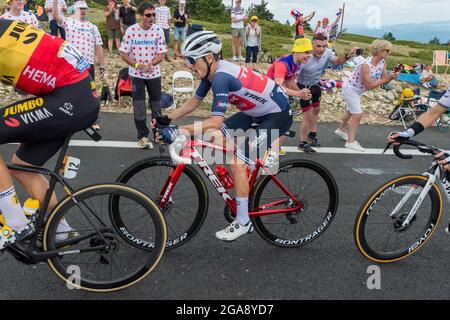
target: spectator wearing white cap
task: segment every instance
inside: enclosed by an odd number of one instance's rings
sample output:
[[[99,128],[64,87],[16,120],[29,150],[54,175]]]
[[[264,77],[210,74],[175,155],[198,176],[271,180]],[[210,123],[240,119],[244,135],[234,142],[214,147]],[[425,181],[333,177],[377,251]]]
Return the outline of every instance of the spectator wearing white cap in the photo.
[[[39,22],[34,14],[29,12],[25,11],[24,10],[25,1],[21,0],[6,0],[5,3],[9,5],[9,10],[0,16],[3,19],[14,20],[30,24],[37,28],[40,28]]]
[[[186,10],[186,0],[179,0],[179,7],[174,13],[173,17],[174,21],[174,59],[177,59],[177,56],[181,56],[180,50],[181,46],[185,39],[186,35],[186,27],[188,23],[188,14]]]
[[[95,76],[94,56],[97,56],[100,66],[99,68],[102,73],[105,70],[104,65],[104,57],[103,44],[99,30],[97,26],[87,20],[88,6],[85,1],[79,1],[75,2],[74,7],[75,13],[73,17],[68,17],[60,16],[58,9],[58,3],[56,0],[53,5],[53,9],[52,14],[60,27],[64,28],[66,35],[66,40],[79,50],[87,59],[91,65],[91,69],[89,71],[93,80]]]
[[[89,72],[93,80],[95,80],[95,71],[94,56],[97,56],[99,64],[99,69],[102,76],[105,70],[104,63],[104,55],[103,44],[100,33],[97,26],[88,21],[87,22],[88,6],[85,1],[76,1],[74,5],[75,14],[71,17],[60,16],[58,9],[58,2],[54,0],[52,14],[59,27],[61,27],[65,30],[66,40],[81,52],[87,59],[91,66]],[[96,130],[100,129],[99,123],[100,117],[93,126]]]

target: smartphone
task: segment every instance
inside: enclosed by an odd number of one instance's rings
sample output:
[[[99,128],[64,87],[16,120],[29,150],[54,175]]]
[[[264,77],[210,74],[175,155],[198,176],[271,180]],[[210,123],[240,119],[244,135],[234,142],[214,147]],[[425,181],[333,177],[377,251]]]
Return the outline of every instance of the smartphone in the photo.
[[[363,55],[364,51],[364,49],[360,48],[356,50],[356,56],[360,56]]]
[[[394,73],[402,71],[402,66],[400,65],[398,65],[394,67],[393,70]]]

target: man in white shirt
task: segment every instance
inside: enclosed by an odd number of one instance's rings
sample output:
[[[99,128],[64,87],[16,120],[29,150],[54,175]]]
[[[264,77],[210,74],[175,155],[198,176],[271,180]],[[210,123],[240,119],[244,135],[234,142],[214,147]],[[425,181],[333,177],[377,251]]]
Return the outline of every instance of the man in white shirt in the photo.
[[[37,28],[40,28],[39,22],[34,14],[30,12],[24,11],[24,6],[27,1],[21,0],[6,0],[5,4],[9,5],[9,11],[7,11],[2,15],[0,17],[1,19],[15,20],[29,24],[30,24]]]
[[[233,56],[232,61],[246,61],[242,56],[242,49],[244,33],[244,22],[249,19],[245,14],[244,10],[241,6],[241,0],[236,0],[236,7],[232,8],[231,12],[231,16],[232,24],[231,22],[232,34],[232,50]]]
[[[170,42],[170,23],[171,15],[170,8],[166,6],[166,0],[159,0],[160,6],[156,7],[156,25],[160,26],[163,29],[165,38],[166,46],[168,49]],[[169,62],[171,61],[169,57],[169,54],[165,54],[165,60]]]
[[[58,35],[58,31],[59,31],[61,38],[65,40],[65,30],[62,28],[58,26],[57,22],[54,18],[52,14],[53,6],[53,2],[54,0],[46,0],[45,3],[44,7],[49,19],[51,35],[56,36]],[[64,16],[67,11],[67,7],[65,1],[63,0],[56,0],[57,1],[58,1],[59,14],[60,16]]]

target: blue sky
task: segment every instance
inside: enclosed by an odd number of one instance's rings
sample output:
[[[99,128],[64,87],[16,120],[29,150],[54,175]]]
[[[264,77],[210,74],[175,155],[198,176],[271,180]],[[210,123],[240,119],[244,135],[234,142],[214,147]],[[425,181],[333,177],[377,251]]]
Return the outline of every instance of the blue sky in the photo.
[[[379,23],[383,26],[415,22],[423,22],[445,20],[450,20],[450,0],[408,0],[404,1],[400,0],[345,0],[346,4],[346,14],[345,23],[348,25],[366,25],[369,21],[369,25],[375,25]],[[288,19],[292,22],[294,21],[290,16],[290,11],[295,8],[300,9],[301,13],[308,14],[313,10],[317,11],[316,17],[312,21],[314,25],[319,18],[328,17],[333,20],[339,7],[344,1],[318,0],[301,1],[297,0],[267,0],[269,4],[271,12],[273,12],[277,20],[284,22]],[[242,4],[246,9],[252,2],[259,3],[261,0],[242,0]],[[223,0],[226,4],[230,5],[232,0]]]

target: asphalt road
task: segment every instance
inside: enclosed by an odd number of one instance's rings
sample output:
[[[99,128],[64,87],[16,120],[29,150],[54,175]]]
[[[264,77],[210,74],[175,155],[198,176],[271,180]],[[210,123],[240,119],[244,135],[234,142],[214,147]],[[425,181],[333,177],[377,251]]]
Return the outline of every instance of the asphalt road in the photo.
[[[227,225],[222,214],[222,205],[210,205],[210,211],[203,227],[194,239],[180,248],[167,252],[154,272],[138,285],[120,292],[108,294],[97,294],[68,289],[50,270],[46,264],[25,266],[6,253],[0,255],[2,278],[0,299],[258,299],[447,299],[450,294],[448,265],[450,261],[450,237],[443,232],[449,220],[446,203],[442,223],[432,239],[422,250],[404,261],[389,265],[381,265],[381,290],[369,290],[365,284],[369,276],[367,270],[373,263],[362,257],[356,249],[353,239],[353,227],[356,214],[364,199],[383,182],[398,175],[409,173],[423,173],[428,167],[430,157],[420,156],[408,161],[398,159],[390,155],[336,154],[331,153],[310,155],[299,153],[289,153],[286,157],[311,158],[327,167],[333,174],[339,187],[340,199],[337,215],[329,229],[317,240],[304,247],[293,249],[277,248],[267,243],[255,233],[242,237],[232,244],[216,240],[214,233]],[[156,150],[144,151],[132,148],[70,147],[70,154],[82,160],[82,168],[72,185],[81,186],[96,182],[106,182],[114,180],[127,166],[144,157],[157,154]],[[103,114],[103,139],[110,141],[136,141],[132,115]],[[359,136],[360,143],[366,148],[384,148],[386,134],[396,128],[381,126],[361,126]],[[449,133],[433,128],[422,134],[419,140],[450,150]],[[337,124],[321,124],[319,130],[319,137],[324,147],[343,147],[343,143],[334,134]],[[15,145],[0,146],[0,153],[7,159],[13,154]],[[219,197],[210,189],[210,203],[219,203]],[[85,134],[77,134],[75,139],[86,139]],[[288,144],[295,147],[296,139],[290,139]]]

